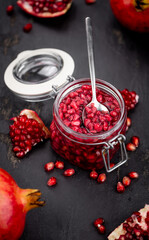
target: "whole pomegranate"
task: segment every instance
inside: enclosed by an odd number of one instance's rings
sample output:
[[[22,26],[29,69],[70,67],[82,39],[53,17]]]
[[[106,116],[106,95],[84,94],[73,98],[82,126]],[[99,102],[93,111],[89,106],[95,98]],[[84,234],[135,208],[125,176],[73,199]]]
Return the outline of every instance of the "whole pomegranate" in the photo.
[[[34,208],[41,206],[43,206],[45,202],[43,201],[38,201],[41,195],[41,192],[37,189],[22,189],[18,187],[18,186],[12,177],[4,169],[0,168],[0,240],[15,240],[19,239],[23,232],[25,224],[25,218],[28,211]]]
[[[129,29],[134,31],[141,32],[149,32],[149,0],[110,0],[111,7],[114,14],[118,21],[123,25]]]

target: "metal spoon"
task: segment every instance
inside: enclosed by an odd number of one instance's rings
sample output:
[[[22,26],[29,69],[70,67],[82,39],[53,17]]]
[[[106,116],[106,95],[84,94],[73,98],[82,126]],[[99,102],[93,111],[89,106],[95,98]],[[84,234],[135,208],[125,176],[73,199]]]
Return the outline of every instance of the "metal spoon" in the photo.
[[[106,107],[102,104],[97,101],[96,94],[96,82],[95,73],[94,58],[93,47],[93,43],[92,28],[90,16],[85,19],[86,27],[87,44],[88,54],[89,66],[91,82],[92,90],[92,98],[91,102],[87,105],[87,107],[91,107],[91,104],[94,104],[95,108],[96,106],[97,111],[108,112],[109,112],[108,108]],[[85,115],[86,117],[85,111],[85,107],[82,113],[82,118],[84,123]]]

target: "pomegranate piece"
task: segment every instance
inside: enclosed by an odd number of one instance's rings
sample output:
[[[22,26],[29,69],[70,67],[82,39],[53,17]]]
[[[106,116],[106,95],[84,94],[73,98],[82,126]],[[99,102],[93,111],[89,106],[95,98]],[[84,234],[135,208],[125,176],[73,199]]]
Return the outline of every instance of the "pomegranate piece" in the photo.
[[[133,171],[128,174],[131,179],[137,179],[139,176],[140,175],[136,172]]]
[[[118,182],[117,185],[117,192],[122,193],[126,190],[125,189],[124,185],[120,182]]]
[[[90,178],[95,179],[97,179],[98,175],[98,173],[94,170],[93,169],[90,173]]]
[[[149,220],[149,205],[145,205],[145,207],[137,212],[133,213],[132,216],[127,219],[119,226],[108,236],[108,240],[117,240],[134,239],[138,239],[143,240],[148,239]]]
[[[131,142],[136,146],[134,147],[138,147],[140,142],[139,137],[135,136],[134,135],[131,139]]]
[[[31,31],[32,29],[32,24],[31,23],[27,23],[23,28],[23,31],[27,33]]]
[[[125,176],[124,175],[122,182],[125,187],[129,186],[131,182],[131,179],[129,177]]]
[[[96,2],[96,0],[86,0],[84,1],[88,4],[91,4]]]
[[[68,177],[74,175],[75,174],[75,170],[72,168],[65,170],[63,174],[63,175]]]
[[[104,183],[106,180],[106,174],[104,173],[100,173],[102,174],[99,174],[97,181],[99,183]]]
[[[41,0],[43,1],[39,0],[18,0],[17,3],[20,8],[29,14],[30,14],[37,17],[42,18],[51,18],[60,16],[65,14],[71,6],[72,2],[72,0]]]
[[[64,162],[60,161],[56,161],[55,163],[55,167],[58,169],[64,169]]]
[[[52,177],[48,180],[47,185],[51,187],[52,186],[56,185],[57,183],[57,179],[54,177]]]
[[[125,89],[119,92],[121,93],[125,103],[126,108],[128,111],[132,109],[134,109],[135,105],[137,104],[139,100],[139,96],[137,95],[135,91],[130,91],[127,89]]]
[[[37,189],[25,189],[19,188],[19,187],[15,181],[6,171],[1,168],[0,169],[0,239],[3,240],[13,240],[20,239],[24,229],[26,216],[27,212],[32,209],[41,206],[42,206],[46,203],[43,201],[39,201],[39,200],[41,196],[41,192]]]
[[[126,143],[126,149],[129,151],[135,151],[136,150],[136,146],[132,143],[128,143],[127,145]]]
[[[97,225],[102,225],[104,223],[104,219],[102,218],[97,218],[94,222],[94,226],[97,227],[99,226]]]
[[[21,158],[25,156],[32,148],[34,146],[45,139],[47,139],[50,137],[50,133],[48,129],[44,124],[42,120],[39,117],[36,112],[33,111],[28,109],[23,109],[25,110],[21,111],[20,115],[11,119],[15,122],[8,128],[10,128],[10,132],[9,132],[13,145],[13,150],[15,154],[18,158]]]
[[[6,9],[7,14],[10,15],[12,14],[14,10],[14,6],[12,5],[8,5]]]
[[[54,169],[54,163],[52,162],[50,162],[46,164],[45,165],[44,167],[45,171],[49,172]]]

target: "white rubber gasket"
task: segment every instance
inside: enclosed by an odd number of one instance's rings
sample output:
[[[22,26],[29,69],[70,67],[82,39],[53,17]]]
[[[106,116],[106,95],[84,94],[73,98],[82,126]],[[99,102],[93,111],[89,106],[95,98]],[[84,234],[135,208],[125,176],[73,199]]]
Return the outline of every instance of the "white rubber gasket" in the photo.
[[[21,97],[22,96],[29,96],[33,97],[37,96],[46,95],[52,91],[52,86],[55,85],[59,87],[60,86],[65,83],[68,76],[73,74],[74,68],[75,66],[74,61],[70,55],[62,50],[50,48],[42,48],[44,49],[30,50],[21,52],[14,61],[11,62],[7,68],[4,74],[4,81],[7,87],[13,92]],[[17,80],[14,76],[13,74],[13,70],[16,65],[24,58],[28,58],[41,54],[47,54],[51,55],[53,53],[57,54],[62,58],[63,62],[63,67],[60,72],[60,73],[55,76],[54,78],[42,83],[34,84],[27,84]]]

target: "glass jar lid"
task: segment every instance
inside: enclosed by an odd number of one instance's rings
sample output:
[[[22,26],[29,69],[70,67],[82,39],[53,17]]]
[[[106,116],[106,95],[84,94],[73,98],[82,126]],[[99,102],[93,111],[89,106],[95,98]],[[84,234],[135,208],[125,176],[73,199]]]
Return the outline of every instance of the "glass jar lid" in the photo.
[[[10,63],[5,72],[4,76],[4,80],[7,87],[16,95],[28,101],[41,101],[52,98],[53,94],[53,88],[59,88],[65,84],[68,76],[73,74],[74,68],[74,62],[71,56],[67,53],[61,50],[57,49],[48,48],[46,49],[40,49],[29,51],[24,51],[20,53],[14,61]]]

